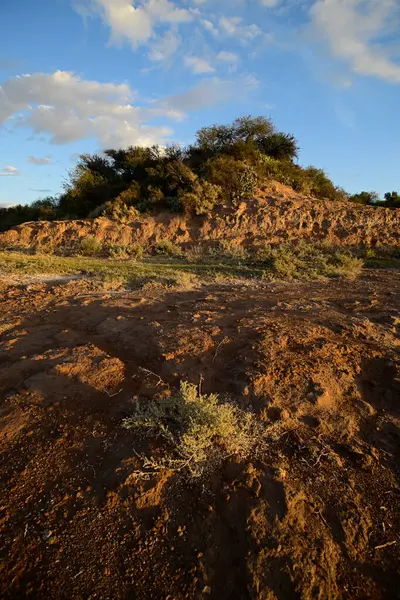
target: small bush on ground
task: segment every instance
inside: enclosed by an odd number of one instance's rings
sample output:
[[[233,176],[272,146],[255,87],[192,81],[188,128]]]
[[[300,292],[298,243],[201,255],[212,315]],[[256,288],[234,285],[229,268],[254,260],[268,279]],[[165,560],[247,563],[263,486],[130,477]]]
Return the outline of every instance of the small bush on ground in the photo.
[[[217,248],[213,249],[213,256],[241,262],[249,259],[249,254],[245,248],[238,242],[234,240],[221,240],[218,245]]]
[[[138,401],[131,416],[124,420],[124,428],[142,430],[145,434],[161,437],[169,446],[169,452],[158,464],[163,467],[178,470],[186,468],[193,477],[198,477],[215,468],[228,456],[235,455],[244,459],[261,440],[261,426],[256,420],[254,414],[243,410],[229,401],[221,402],[216,394],[199,394],[196,386],[182,381],[179,391],[175,395],[151,401]]]
[[[92,236],[88,236],[82,240],[81,245],[81,253],[85,256],[95,256],[99,255],[102,251],[102,243],[97,239]]]
[[[268,246],[258,249],[255,258],[256,262],[263,264],[280,278],[292,280],[296,278],[303,279],[338,276],[354,279],[360,274],[363,267],[363,260],[325,244],[316,244],[300,243],[296,245],[283,244],[275,247]]]
[[[169,240],[161,240],[154,245],[154,250],[155,254],[173,257],[181,257],[183,253],[181,248],[176,244]]]

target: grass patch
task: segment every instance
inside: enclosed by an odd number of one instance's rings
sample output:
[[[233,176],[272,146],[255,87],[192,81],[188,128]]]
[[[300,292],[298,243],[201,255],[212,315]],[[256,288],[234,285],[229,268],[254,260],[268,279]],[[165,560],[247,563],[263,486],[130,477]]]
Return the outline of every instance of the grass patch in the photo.
[[[355,256],[349,252],[328,247],[323,245],[298,244],[272,247],[268,246],[242,254],[240,247],[225,249],[221,254],[221,247],[204,249],[196,248],[178,256],[164,254],[141,259],[143,247],[116,247],[111,253],[114,257],[86,256],[81,255],[67,256],[22,253],[9,251],[0,252],[0,274],[16,274],[27,275],[50,274],[66,275],[81,274],[95,277],[109,284],[113,282],[130,287],[139,287],[154,281],[166,286],[176,285],[188,288],[196,282],[209,283],[242,279],[253,280],[300,279],[305,280],[323,277],[344,277],[352,279],[360,275],[365,259]],[[379,259],[371,258],[366,262],[375,261]],[[399,259],[390,258],[391,263],[395,260]]]
[[[188,264],[183,261],[170,259],[167,263],[164,257],[141,260],[143,261],[109,258],[77,256],[35,255],[12,252],[0,252],[0,275],[14,274],[27,275],[53,274],[58,275],[64,275],[81,274],[97,278],[109,284],[113,282],[117,285],[124,284],[129,287],[135,288],[155,282],[168,287],[174,285],[188,287],[196,282],[212,283],[218,277],[222,277],[227,280],[240,277],[248,279],[259,278],[263,277],[263,270],[255,267],[217,264]]]
[[[192,477],[199,477],[219,466],[223,460],[229,456],[236,455],[242,459],[246,458],[261,438],[261,424],[257,422],[253,413],[242,410],[231,402],[221,402],[217,394],[198,394],[197,386],[182,381],[179,391],[175,395],[163,397],[158,400],[138,400],[131,415],[123,421],[124,428],[140,430],[146,435],[161,437],[168,445],[165,457],[158,461],[148,456],[146,462],[160,468],[179,470],[187,469]]]
[[[362,259],[352,255],[349,251],[340,250],[323,244],[315,245],[304,243],[293,245],[284,244],[274,247],[268,246],[258,249],[255,258],[256,262],[264,265],[278,277],[284,279],[313,279],[321,277],[342,277],[353,279],[360,275],[364,263]]]
[[[158,242],[154,245],[154,253],[158,255],[181,258],[183,254],[182,250],[179,245],[176,244],[171,241],[166,239],[167,240],[162,240]]]
[[[85,256],[98,256],[102,251],[102,244],[99,240],[92,236],[88,236],[82,240],[81,245],[81,253]]]

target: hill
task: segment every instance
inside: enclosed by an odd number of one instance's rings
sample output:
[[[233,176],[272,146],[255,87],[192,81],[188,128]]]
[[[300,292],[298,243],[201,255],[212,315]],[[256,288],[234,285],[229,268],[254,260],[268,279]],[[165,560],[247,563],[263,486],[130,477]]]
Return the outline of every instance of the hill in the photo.
[[[400,246],[400,211],[359,205],[347,202],[323,200],[297,193],[292,188],[271,180],[255,192],[254,196],[234,206],[230,204],[216,208],[206,216],[175,215],[170,212],[162,212],[154,215],[138,214],[132,219],[127,218],[125,222],[111,220],[106,217],[84,220],[44,221],[32,222],[17,226],[0,235],[0,246],[7,248],[34,249],[38,251],[63,250],[68,253],[79,251],[83,238],[92,237],[99,241],[103,247],[119,245],[124,248],[136,243],[150,248],[158,242],[166,240],[187,247],[200,244],[206,246],[218,241],[232,241],[238,246],[257,248],[266,244],[276,244],[303,240],[314,242],[324,241],[336,246],[375,248],[396,247]]]

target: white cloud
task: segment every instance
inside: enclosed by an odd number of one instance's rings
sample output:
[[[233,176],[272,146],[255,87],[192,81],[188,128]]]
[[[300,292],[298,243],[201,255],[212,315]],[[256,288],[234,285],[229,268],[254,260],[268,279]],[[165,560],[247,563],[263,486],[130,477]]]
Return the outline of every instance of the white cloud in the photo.
[[[190,57],[185,57],[184,64],[191,69],[193,73],[197,74],[201,74],[210,73],[214,72],[215,70],[205,59],[195,56],[188,56]]]
[[[112,145],[123,146],[131,144],[144,145],[151,143],[162,143],[171,132],[168,127],[153,127],[147,123],[153,115],[173,117],[172,115],[144,107],[133,106],[132,101],[135,94],[127,84],[102,83],[84,80],[71,72],[56,71],[52,74],[39,73],[9,78],[0,87],[0,124],[15,122],[15,127],[28,126],[36,134],[49,134],[51,143],[62,144],[85,138],[95,138],[104,146]]]
[[[193,20],[193,11],[177,7],[171,0],[144,0],[136,8],[131,0],[92,0],[88,3],[74,7],[76,11],[87,16],[89,7],[92,13],[100,13],[104,23],[111,28],[111,42],[116,43],[127,41],[135,48],[139,45],[149,41],[158,25],[163,24],[178,24]]]
[[[19,169],[10,165],[6,166],[0,170],[0,176],[5,177],[9,177],[18,176],[20,175],[19,170]]]
[[[249,25],[243,25],[241,17],[228,17],[224,16],[219,19],[219,25],[222,32],[229,36],[234,36],[241,40],[245,40],[249,41],[254,39],[262,33],[261,29],[257,25],[253,24]]]
[[[214,35],[217,35],[218,33],[218,28],[210,21],[206,19],[203,19],[201,22],[204,28],[208,31]]]
[[[217,56],[217,60],[228,63],[232,64],[236,63],[239,59],[238,55],[234,53],[226,51],[220,51]]]
[[[126,84],[102,83],[82,79],[73,73],[57,71],[53,74],[37,73],[7,79],[0,87],[0,126],[6,123],[16,128],[25,127],[29,128],[39,136],[48,135],[53,144],[64,144],[77,140],[92,138],[98,141],[101,147],[124,147],[130,145],[142,145],[163,144],[168,140],[172,132],[167,125],[154,126],[151,119],[160,117],[177,121],[185,118],[188,111],[192,111],[222,103],[234,98],[238,102],[259,84],[253,75],[228,81],[213,77],[205,80],[193,88],[182,93],[162,99],[154,100],[140,107],[131,103],[136,93]],[[1,173],[5,176],[18,174],[15,167],[9,167]],[[30,157],[30,163],[43,164],[47,158]]]
[[[155,62],[161,62],[167,60],[172,56],[173,56],[178,49],[181,42],[181,38],[177,34],[172,31],[168,31],[165,35],[154,43],[150,48],[148,56],[149,56],[149,59]]]
[[[173,95],[157,102],[163,110],[168,110],[173,111],[176,115],[184,118],[187,112],[208,108],[228,101],[234,98],[237,103],[241,102],[247,98],[248,93],[253,91],[258,85],[258,81],[251,76],[232,80],[224,80],[217,77],[208,78],[191,89],[180,94]]]
[[[311,9],[311,15],[314,29],[323,40],[328,42],[332,54],[348,63],[354,72],[362,75],[379,77],[393,83],[400,83],[400,64],[393,61],[385,50],[385,45],[379,43],[384,35],[390,31],[389,26],[391,19],[395,20],[398,9],[397,0],[317,0]]]
[[[3,208],[9,208],[15,206],[17,206],[17,203],[13,202],[0,202],[0,209]]]
[[[51,159],[49,156],[45,157],[37,157],[30,155],[32,156],[28,156],[28,162],[31,164],[39,166],[42,165],[47,165],[51,163]]]

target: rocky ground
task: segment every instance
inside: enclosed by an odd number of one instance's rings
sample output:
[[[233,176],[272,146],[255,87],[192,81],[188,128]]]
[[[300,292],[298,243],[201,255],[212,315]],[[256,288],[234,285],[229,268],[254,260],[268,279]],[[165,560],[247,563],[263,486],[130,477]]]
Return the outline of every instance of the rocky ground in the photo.
[[[200,286],[191,290],[151,288],[141,291],[105,291],[95,281],[3,277],[0,286],[0,432],[2,480],[1,507],[2,597],[149,599],[215,598],[219,600],[255,598],[264,600],[397,598],[400,582],[398,571],[400,544],[399,527],[400,271],[367,271],[356,281],[279,282]],[[163,453],[161,440],[141,437],[121,425],[139,398],[152,398],[177,388],[182,380],[198,384],[204,392],[218,392],[252,411],[267,427],[267,444],[245,462],[232,457],[205,478],[192,480],[183,472],[146,470],[140,456]]]

